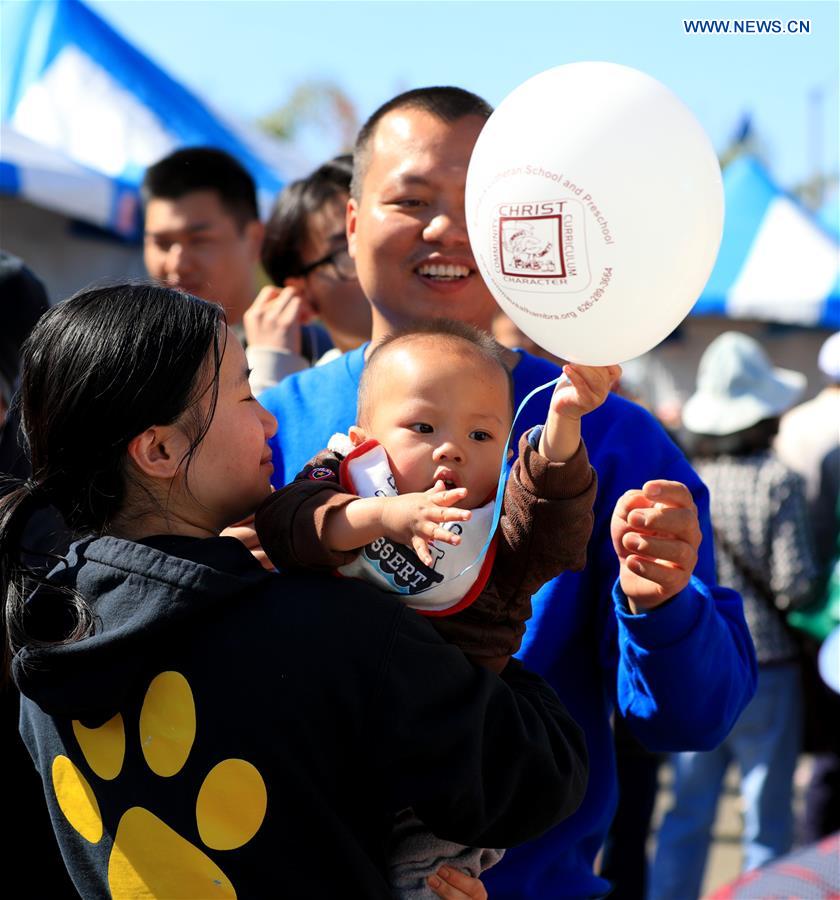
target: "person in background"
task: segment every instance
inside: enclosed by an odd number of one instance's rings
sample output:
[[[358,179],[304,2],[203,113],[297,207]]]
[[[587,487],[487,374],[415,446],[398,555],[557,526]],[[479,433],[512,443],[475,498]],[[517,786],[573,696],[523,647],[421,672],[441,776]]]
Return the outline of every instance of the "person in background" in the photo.
[[[592,870],[615,808],[616,788],[610,716],[614,707],[646,745],[659,749],[710,748],[721,741],[755,690],[755,659],[738,595],[716,585],[705,489],[681,453],[648,413],[612,394],[599,409],[583,418],[582,433],[600,480],[586,570],[554,579],[532,598],[534,612],[519,655],[549,679],[585,731],[592,775],[581,809],[543,837],[510,851],[485,877],[492,900],[598,896],[611,886]],[[496,305],[475,266],[467,235],[464,201],[467,166],[477,138],[492,110],[481,98],[457,87],[432,87],[405,92],[377,109],[361,130],[355,148],[352,194],[348,209],[348,245],[373,314],[371,344],[346,353],[333,363],[296,373],[260,397],[281,421],[272,442],[276,487],[291,480],[336,432],[345,432],[355,421],[358,386],[367,353],[392,329],[431,318],[458,319],[490,332]],[[559,367],[525,352],[508,352],[517,406],[531,390],[560,376]],[[517,443],[526,424],[545,421],[551,392],[544,391],[526,404],[512,439]],[[615,581],[630,579],[645,599],[634,603]],[[643,528],[644,538],[631,536],[626,529]]]
[[[840,332],[836,332],[823,343],[818,356],[818,366],[825,383],[817,397],[794,408],[782,417],[775,447],[781,459],[804,478],[810,518],[820,570],[826,582],[838,551],[838,505],[840,498]],[[811,711],[817,719],[834,725],[819,732],[822,744],[812,748],[814,755],[801,824],[801,838],[809,844],[840,829],[840,701],[835,694],[815,689],[810,699],[815,704]]]
[[[837,542],[837,526],[836,507],[840,484],[840,468],[837,461],[837,451],[840,446],[840,346],[840,332],[836,332],[823,343],[818,356],[818,366],[825,383],[816,397],[793,408],[781,418],[775,448],[781,459],[804,479],[806,494],[819,563],[825,568],[835,554]]]
[[[33,894],[56,899],[73,896],[75,892],[66,872],[51,827],[38,776],[18,732],[20,698],[17,690],[10,680],[0,684],[0,741],[3,747],[4,801],[8,810],[14,810],[14,826],[7,828],[3,839],[4,857],[10,860],[28,860],[37,847],[37,867],[32,874]],[[0,496],[10,489],[7,477],[27,478],[31,473],[28,459],[19,441],[19,411],[11,405],[18,384],[21,346],[38,320],[49,308],[47,293],[42,283],[20,259],[0,250]],[[54,522],[42,515],[26,532],[26,545],[33,550],[54,548]],[[6,654],[7,638],[5,622],[2,629],[3,653]]]
[[[221,304],[225,311],[228,323],[245,343],[255,391],[277,382],[290,370],[289,351],[263,302],[256,301],[258,264],[265,229],[259,218],[255,180],[235,158],[221,150],[205,147],[191,147],[175,151],[146,170],[141,189],[144,206],[144,262],[149,275],[158,282]],[[301,335],[302,351],[310,360],[320,357],[330,345],[326,332],[315,326],[306,326]]]
[[[792,784],[801,741],[802,712],[798,647],[783,618],[786,611],[808,603],[816,586],[818,573],[808,521],[802,479],[781,462],[772,447],[780,417],[803,392],[805,375],[773,367],[760,345],[748,335],[730,331],[717,337],[705,351],[699,365],[696,391],[682,409],[685,440],[700,476],[709,487],[719,580],[740,590],[759,665],[758,690],[727,737],[709,752],[682,752],[671,757],[675,772],[674,803],[663,820],[650,879],[650,900],[690,900],[699,896],[721,782],[730,762],[738,763],[745,814],[743,837],[745,871],[754,869],[789,851],[793,835]]]
[[[34,325],[49,305],[45,288],[39,279],[16,257],[0,249],[0,339],[0,429],[2,429],[10,408],[19,373],[19,357],[21,346]]]
[[[20,354],[25,341],[39,319],[50,308],[47,293],[42,281],[19,259],[0,250],[0,477],[28,478],[31,474],[31,466],[26,442],[21,429],[19,404],[15,401],[20,370]],[[25,535],[25,545],[30,552],[30,564],[36,567],[52,567],[53,554],[63,551],[68,545],[68,535],[60,517],[48,510],[39,510],[29,521]],[[6,489],[6,483],[0,483],[0,494]]]
[[[288,351],[288,369],[297,371],[309,367],[310,361],[301,355],[301,324],[316,315],[328,332],[334,347],[314,362],[322,365],[366,341],[370,335],[370,308],[358,282],[354,263],[347,250],[345,217],[352,173],[352,156],[342,155],[322,165],[307,177],[287,185],[278,197],[267,224],[261,254],[263,267],[275,286],[264,288],[245,318],[255,317],[264,307],[276,325],[278,340]]]
[[[641,356],[627,361],[622,365],[623,373],[619,390],[622,395],[639,403],[652,413],[670,434],[676,433],[680,424],[681,409],[685,398],[680,391],[670,368],[653,350]]]

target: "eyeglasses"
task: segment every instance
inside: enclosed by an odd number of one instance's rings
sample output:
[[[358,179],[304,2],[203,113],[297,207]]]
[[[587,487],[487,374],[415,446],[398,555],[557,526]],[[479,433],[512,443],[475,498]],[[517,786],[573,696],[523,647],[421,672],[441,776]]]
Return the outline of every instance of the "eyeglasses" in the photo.
[[[357,275],[355,263],[345,246],[328,254],[321,258],[302,267],[299,274],[302,276],[306,276],[319,267],[326,265],[332,265],[339,279],[347,281],[355,279]]]

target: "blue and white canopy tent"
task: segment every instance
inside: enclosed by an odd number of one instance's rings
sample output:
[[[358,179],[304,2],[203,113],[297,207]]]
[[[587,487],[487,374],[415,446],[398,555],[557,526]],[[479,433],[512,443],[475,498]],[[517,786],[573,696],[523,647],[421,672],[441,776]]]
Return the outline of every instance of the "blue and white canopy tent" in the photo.
[[[138,207],[139,201],[137,185],[81,165],[59,150],[37,143],[2,122],[0,131],[0,193],[12,196],[19,196],[36,205],[94,225],[126,237],[134,237],[138,228]]]
[[[780,189],[755,159],[741,156],[723,171],[726,213],[722,243],[716,265],[702,294],[692,312],[694,316],[722,316],[732,319],[746,319],[825,328],[840,328],[840,246],[835,236],[793,198]]]
[[[3,6],[0,117],[4,125],[4,138],[0,158],[7,164],[4,192],[15,187],[7,172],[10,167],[19,170],[18,189],[24,197],[38,177],[18,155],[7,157],[8,134],[17,134],[113,181],[115,196],[109,225],[116,233],[127,233],[126,201],[120,197],[125,188],[137,188],[146,167],[179,146],[208,145],[228,151],[246,166],[257,182],[263,203],[272,199],[284,182],[275,159],[264,158],[265,142],[257,151],[254,141],[148,59],[79,0],[32,0]]]
[[[68,274],[73,254],[68,247],[80,231],[72,222],[84,222],[133,243],[140,237],[139,185],[146,167],[180,146],[213,146],[227,151],[241,161],[256,179],[261,207],[265,211],[286,179],[303,173],[301,162],[279,144],[228,120],[162,70],[79,0],[30,0],[24,3],[4,3],[0,55],[0,204],[3,222],[0,243],[27,259],[56,293],[65,293],[95,278],[142,273],[137,246],[98,243],[87,235],[86,258]]]

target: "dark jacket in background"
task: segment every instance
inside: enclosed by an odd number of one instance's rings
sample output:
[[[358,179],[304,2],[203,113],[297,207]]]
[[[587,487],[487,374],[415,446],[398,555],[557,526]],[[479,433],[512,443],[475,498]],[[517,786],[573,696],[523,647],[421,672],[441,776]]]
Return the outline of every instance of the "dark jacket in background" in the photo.
[[[14,684],[0,685],[0,743],[3,747],[4,779],[3,799],[7,809],[13,811],[14,825],[6,829],[3,842],[3,859],[14,860],[29,871],[33,895],[58,900],[76,895],[64,869],[41,795],[38,776],[18,735],[19,697]],[[19,378],[21,346],[37,321],[49,306],[46,290],[40,280],[18,258],[0,250],[0,397],[7,406]],[[0,415],[0,494],[9,488],[2,482],[2,475],[26,479],[32,472],[22,444],[17,410],[13,407],[4,421]],[[62,542],[54,537],[63,530],[63,524],[54,512],[43,510],[34,515],[27,530],[26,544],[36,550],[53,549]],[[6,637],[4,626],[2,633],[4,645]]]

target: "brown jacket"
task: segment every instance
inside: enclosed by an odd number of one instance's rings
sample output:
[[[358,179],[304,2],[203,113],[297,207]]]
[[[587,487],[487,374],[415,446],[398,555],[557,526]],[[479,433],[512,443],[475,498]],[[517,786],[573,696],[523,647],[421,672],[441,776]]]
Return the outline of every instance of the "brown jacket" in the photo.
[[[552,463],[540,455],[523,436],[504,494],[496,556],[488,583],[470,606],[449,616],[430,617],[431,624],[447,640],[477,662],[499,670],[519,647],[527,619],[531,616],[531,595],[563,571],[583,569],[586,561],[586,546],[592,531],[596,478],[583,443],[567,463]],[[256,513],[256,529],[264,550],[279,568],[337,568],[351,561],[358,551],[338,552],[329,550],[322,541],[325,520],[332,511],[358,499],[341,486],[338,475],[341,457],[327,449],[313,458],[290,484],[270,496]]]

